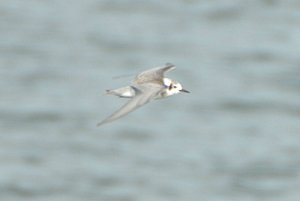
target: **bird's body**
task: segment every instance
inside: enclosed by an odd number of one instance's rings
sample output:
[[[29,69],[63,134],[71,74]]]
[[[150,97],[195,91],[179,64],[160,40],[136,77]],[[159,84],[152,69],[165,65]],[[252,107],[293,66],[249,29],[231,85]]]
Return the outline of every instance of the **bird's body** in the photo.
[[[186,90],[184,90],[179,82],[164,77],[164,73],[175,69],[176,67],[172,64],[168,63],[163,66],[155,68],[142,72],[135,77],[130,86],[123,87],[116,89],[111,90],[107,90],[107,94],[115,95],[124,98],[129,98],[130,100],[123,106],[118,110],[108,117],[96,125],[98,126],[102,125],[120,118],[126,115],[134,110],[151,101],[169,96],[176,94],[180,92],[185,92],[190,93]]]

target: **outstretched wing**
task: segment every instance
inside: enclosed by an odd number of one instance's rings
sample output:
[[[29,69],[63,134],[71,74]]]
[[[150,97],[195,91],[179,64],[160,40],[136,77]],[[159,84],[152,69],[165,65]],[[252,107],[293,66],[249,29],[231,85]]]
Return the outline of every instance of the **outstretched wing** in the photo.
[[[176,68],[175,65],[174,65],[170,63],[167,63],[163,66],[157,67],[143,72],[137,75],[133,82],[133,84],[143,84],[149,82],[156,83],[160,85],[164,85],[163,84],[164,73],[175,69]]]
[[[154,99],[155,97],[163,88],[156,85],[151,86],[147,84],[147,86],[139,86],[139,88],[133,87],[136,91],[136,96],[130,100],[118,110],[108,117],[96,125],[99,126],[100,126],[106,123],[108,123],[118,119],[124,116],[142,106]]]

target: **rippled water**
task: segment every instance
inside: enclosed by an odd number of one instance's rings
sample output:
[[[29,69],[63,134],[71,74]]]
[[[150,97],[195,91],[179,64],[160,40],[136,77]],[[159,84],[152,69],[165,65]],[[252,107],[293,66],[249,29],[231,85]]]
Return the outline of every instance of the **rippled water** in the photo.
[[[8,0],[0,4],[0,152],[0,199],[5,201],[28,200],[103,200],[107,201],[192,200],[250,200],[295,201],[299,199],[300,179],[300,119],[300,70],[299,66],[300,38],[300,3],[295,0],[269,0],[167,1],[108,0],[64,1]],[[103,96],[104,89],[125,85],[131,78],[111,79],[115,76],[134,73],[169,61],[177,65],[177,70],[167,75],[179,81],[192,93],[154,102],[118,121],[98,128],[94,125],[121,105],[125,101],[109,96]]]

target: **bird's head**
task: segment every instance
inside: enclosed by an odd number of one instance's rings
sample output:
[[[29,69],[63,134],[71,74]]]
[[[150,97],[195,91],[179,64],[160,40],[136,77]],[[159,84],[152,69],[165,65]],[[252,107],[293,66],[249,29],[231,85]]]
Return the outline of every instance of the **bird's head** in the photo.
[[[191,93],[187,90],[183,89],[182,85],[178,82],[174,80],[172,80],[168,78],[164,78],[164,80],[163,80],[166,87],[167,96],[169,96],[180,93],[180,92]]]

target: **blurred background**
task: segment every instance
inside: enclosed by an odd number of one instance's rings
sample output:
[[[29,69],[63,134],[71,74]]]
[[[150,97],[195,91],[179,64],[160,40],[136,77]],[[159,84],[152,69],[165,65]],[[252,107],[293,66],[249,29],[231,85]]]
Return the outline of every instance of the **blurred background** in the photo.
[[[198,201],[202,200],[217,201],[297,201],[300,196],[300,100],[300,2],[295,0],[86,0],[1,0],[0,5],[0,195],[0,200],[11,201],[49,201],[60,200],[69,201],[92,200],[115,201]],[[126,85],[133,77],[113,79],[114,76],[133,74],[149,68],[162,65],[168,61],[177,65],[177,70],[168,73],[168,77],[180,81],[192,94],[183,94],[154,102],[115,122],[97,128],[96,124],[121,106],[125,100],[103,95],[105,90]]]

